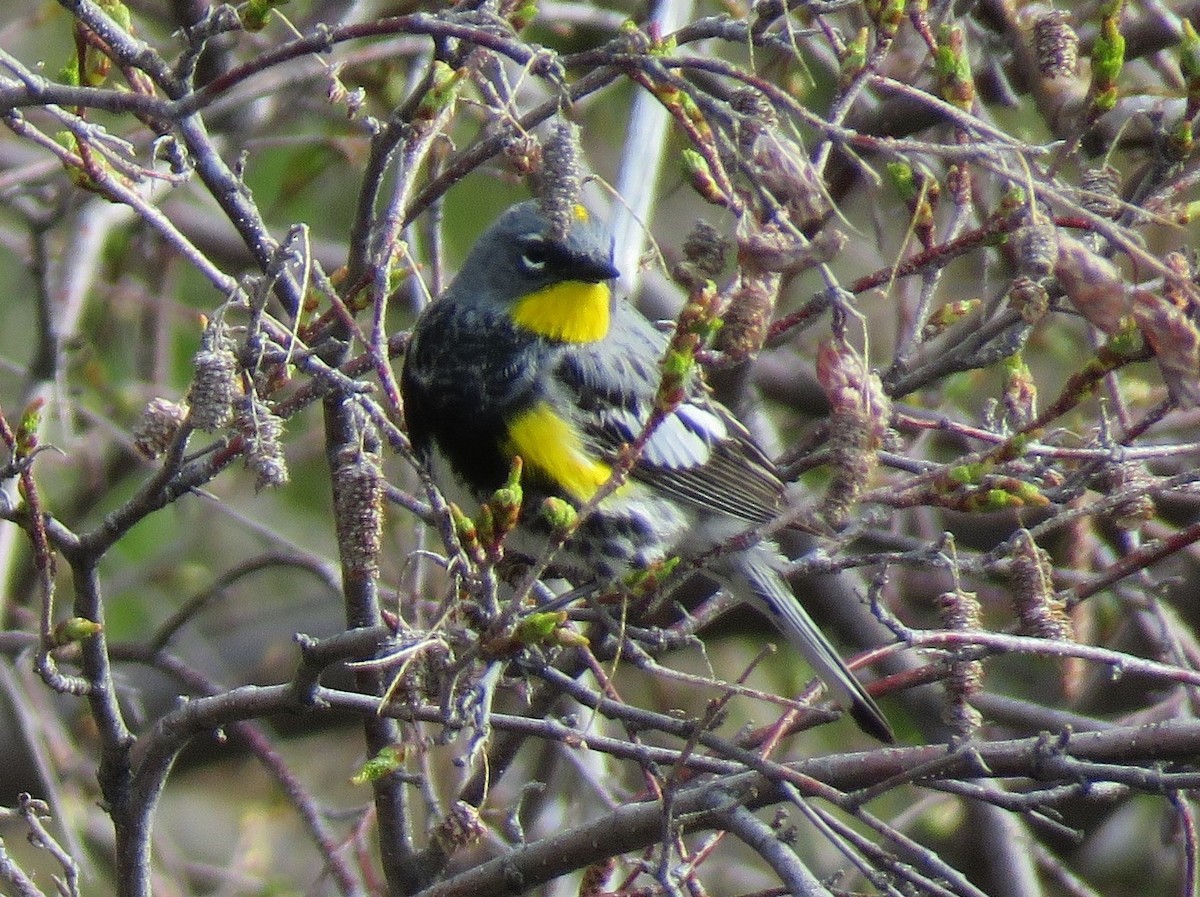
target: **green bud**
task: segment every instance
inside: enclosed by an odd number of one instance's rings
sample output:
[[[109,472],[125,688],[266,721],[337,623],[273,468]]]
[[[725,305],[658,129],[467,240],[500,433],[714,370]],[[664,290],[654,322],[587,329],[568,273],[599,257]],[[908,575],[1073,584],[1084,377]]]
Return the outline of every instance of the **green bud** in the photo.
[[[1026,507],[1044,507],[1049,505],[1049,501],[1034,484],[1016,480],[1012,485],[1009,491]]]
[[[675,35],[672,33],[660,39],[652,41],[649,48],[649,52],[651,56],[665,57],[674,55],[677,49],[677,41]]]
[[[373,757],[366,761],[351,778],[352,783],[356,785],[368,784],[379,780],[399,769],[404,761],[406,750],[403,745],[390,745],[383,748]]]
[[[904,201],[909,202],[916,200],[919,195],[915,174],[911,164],[905,161],[894,161],[887,163],[886,169],[889,180]]]
[[[663,361],[664,378],[669,377],[681,381],[690,375],[695,370],[695,357],[691,352],[684,350],[672,350],[667,353]]]
[[[493,549],[497,546],[500,534],[498,534],[493,511],[490,505],[486,503],[480,507],[476,522],[479,544]]]
[[[972,299],[951,301],[937,309],[929,316],[922,330],[923,337],[929,339],[942,333],[951,326],[971,313],[981,305],[981,300],[977,298]]]
[[[852,80],[865,66],[867,61],[869,29],[862,26],[852,40],[848,41],[843,52],[840,65],[841,76],[844,82]]]
[[[1019,373],[1023,371],[1028,374],[1028,368],[1020,352],[1015,353],[1001,360],[1000,364],[1001,370],[1008,374]]]
[[[523,0],[513,11],[509,17],[510,23],[515,30],[519,32],[533,22],[537,17],[539,10],[538,0]]]
[[[291,0],[250,0],[241,10],[240,17],[243,27],[249,32],[258,32],[265,28],[269,21],[271,13],[276,7],[285,5]]]
[[[73,54],[60,71],[58,77],[61,82],[70,86],[80,86],[81,82],[80,75],[78,55]]]
[[[1196,82],[1200,81],[1200,38],[1191,22],[1185,18],[1181,21],[1183,36],[1180,45],[1180,66],[1182,73],[1188,82],[1189,91],[1200,89]]]
[[[544,500],[540,510],[541,517],[547,521],[554,530],[560,532],[568,532],[574,529],[577,524],[578,515],[574,507],[566,500],[556,497],[549,497]]]
[[[625,577],[623,583],[628,590],[639,596],[651,594],[658,589],[659,585],[667,579],[682,560],[676,556],[672,556],[643,570],[634,570]]]
[[[466,74],[466,69],[454,69],[440,60],[434,60],[429,88],[421,99],[414,117],[418,120],[431,120],[456,102],[460,85]]]
[[[869,15],[876,21],[882,34],[887,37],[893,37],[904,19],[907,5],[906,0],[874,0],[867,6]]]
[[[1130,321],[1124,328],[1111,336],[1104,345],[1104,349],[1122,358],[1133,358],[1141,354],[1144,348],[1144,340],[1141,330]]]
[[[998,212],[1003,216],[1008,216],[1028,208],[1028,201],[1025,189],[1019,186],[1012,186],[1005,192],[1000,201]]]
[[[478,530],[474,521],[468,516],[454,503],[450,503],[449,510],[456,535],[462,545],[466,548],[477,548],[479,544]]]
[[[1003,510],[1015,507],[1021,507],[1023,503],[1018,498],[1007,491],[1002,489],[988,489],[984,494],[984,503],[980,510]]]
[[[935,70],[943,98],[965,110],[969,110],[974,101],[975,91],[972,72],[964,41],[964,33],[961,28],[944,26],[940,31],[938,37],[939,42],[935,54]]]
[[[491,538],[484,541],[490,544],[501,539],[517,525],[523,500],[523,492],[520,482],[523,465],[522,459],[518,456],[513,459],[509,476],[504,485],[495,491],[484,508],[491,522]]]
[[[133,26],[131,13],[127,5],[119,0],[97,0],[97,5],[122,29],[128,33],[132,33]]]
[[[1113,88],[1123,68],[1125,57],[1125,39],[1119,29],[1119,17],[1111,14],[1102,20],[1100,32],[1094,42],[1092,52],[1092,76],[1093,84],[1098,93]]]
[[[727,201],[724,191],[720,187],[714,177],[707,161],[702,154],[692,148],[684,148],[681,153],[681,164],[685,175],[698,194],[707,201],[715,205],[722,206],[726,205]]]
[[[976,491],[969,494],[961,504],[961,509],[973,513],[986,513],[1007,510],[1023,506],[1020,501],[1003,489],[993,488]]]
[[[54,628],[53,635],[54,644],[58,646],[81,642],[103,631],[103,624],[81,617],[72,617],[58,623]]]
[[[1187,120],[1181,120],[1172,130],[1167,139],[1167,154],[1174,161],[1179,162],[1186,161],[1191,155],[1194,148],[1194,136],[1191,122]]]
[[[513,635],[514,640],[523,645],[532,645],[551,643],[555,631],[567,621],[567,615],[565,611],[533,613],[523,618],[516,626]]]
[[[23,411],[15,433],[16,447],[16,456],[21,457],[26,456],[38,446],[38,434],[42,419],[42,412],[45,402],[45,398],[37,398],[30,402]]]
[[[977,481],[980,474],[979,465],[960,465],[952,468],[947,472],[947,477],[951,482],[963,485],[968,485]]]

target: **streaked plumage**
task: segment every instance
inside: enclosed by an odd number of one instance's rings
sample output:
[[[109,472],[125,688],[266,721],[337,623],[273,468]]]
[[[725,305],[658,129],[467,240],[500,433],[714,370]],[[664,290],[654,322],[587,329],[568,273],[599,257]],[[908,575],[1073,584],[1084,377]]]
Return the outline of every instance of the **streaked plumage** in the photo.
[[[533,202],[510,208],[478,241],[456,279],[417,322],[404,364],[402,385],[411,440],[445,489],[459,487],[475,500],[485,499],[506,479],[514,453],[524,458],[525,519],[510,538],[518,550],[537,555],[548,533],[537,512],[545,496],[557,496],[580,504],[592,496],[623,447],[639,438],[653,409],[667,337],[627,303],[609,301],[607,309],[598,305],[596,286],[614,278],[610,242],[601,224],[583,213],[563,242],[548,237],[548,224]],[[585,520],[557,559],[582,574],[610,580],[673,555],[703,552],[779,515],[785,486],[773,466],[741,423],[696,380],[683,403],[658,426],[647,441],[628,482]],[[773,544],[764,541],[746,550],[718,555],[708,571],[739,598],[762,610],[817,670],[865,731],[887,742],[893,739],[887,721],[792,594],[778,571],[784,562]],[[549,296],[564,304],[561,311],[542,300]],[[542,296],[533,312],[525,296]],[[581,309],[570,307],[573,296],[581,297]]]

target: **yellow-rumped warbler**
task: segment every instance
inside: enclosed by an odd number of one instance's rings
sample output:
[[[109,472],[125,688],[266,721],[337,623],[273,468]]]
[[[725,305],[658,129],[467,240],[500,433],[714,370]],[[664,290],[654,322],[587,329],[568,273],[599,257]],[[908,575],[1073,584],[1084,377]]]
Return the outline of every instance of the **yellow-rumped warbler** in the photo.
[[[536,556],[547,543],[551,528],[539,512],[544,497],[554,496],[582,506],[607,482],[621,449],[639,438],[653,410],[667,338],[628,303],[615,301],[608,282],[620,275],[611,262],[612,241],[602,223],[579,207],[567,235],[558,237],[536,203],[513,205],[480,237],[450,287],[423,312],[413,330],[401,375],[405,412],[413,447],[446,492],[486,500],[507,479],[515,456],[522,457],[525,500],[520,524],[508,537],[514,549]],[[695,380],[684,401],[652,431],[626,482],[585,517],[555,559],[569,569],[606,582],[674,555],[694,555],[723,544],[750,527],[767,523],[780,513],[785,485],[746,429]],[[814,667],[864,731],[888,743],[894,738],[887,720],[797,600],[779,572],[783,560],[774,544],[763,540],[741,551],[717,552],[705,570],[740,599],[763,611]]]

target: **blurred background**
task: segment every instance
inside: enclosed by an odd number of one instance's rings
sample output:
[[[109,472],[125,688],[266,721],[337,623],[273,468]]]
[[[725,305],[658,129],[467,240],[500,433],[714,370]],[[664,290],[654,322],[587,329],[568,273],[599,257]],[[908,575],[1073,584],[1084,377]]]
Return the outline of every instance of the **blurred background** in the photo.
[[[127,749],[134,769],[185,700],[292,681],[300,661],[296,634],[325,640],[348,629],[347,546],[335,518],[329,381],[314,374],[316,357],[373,386],[386,491],[370,577],[376,618],[402,631],[438,633],[454,584],[423,484],[402,448],[403,418],[377,374],[382,354],[397,368],[408,328],[499,211],[529,195],[550,123],[578,124],[587,204],[614,223],[622,292],[654,319],[673,320],[711,278],[716,335],[698,355],[718,395],[741,413],[795,483],[797,517],[820,538],[784,533],[800,594],[848,656],[874,648],[876,693],[905,745],[1014,745],[1009,765],[912,785],[918,762],[837,773],[846,792],[884,782],[868,808],[892,841],[848,803],[836,837],[778,798],[747,802],[835,893],[1170,896],[1196,889],[1195,741],[1131,741],[1129,752],[1048,769],[1033,760],[1038,733],[1119,731],[1165,720],[1191,726],[1196,683],[1198,383],[1194,119],[1200,109],[1199,3],[1037,3],[505,2],[68,3],[11,1],[0,20],[0,404],[7,429],[0,536],[0,806],[17,807],[23,792],[49,804],[48,831],[80,866],[80,894],[134,894],[97,776],[102,758]],[[187,740],[154,811],[150,878],[156,895],[383,893],[397,889],[366,763],[377,748],[348,704],[307,714],[281,703],[239,728],[212,727]],[[714,735],[783,764],[881,750],[846,722],[796,704],[812,674],[784,649],[759,657],[775,630],[696,581],[634,615],[653,665],[622,656],[602,626],[572,676],[627,707],[703,720]],[[414,688],[413,713],[393,728],[419,858],[444,878],[676,786],[672,774],[554,738],[530,739],[495,769],[463,845],[445,837],[445,818],[481,774],[470,731],[437,720],[451,663]],[[779,893],[779,871],[743,841],[700,834],[622,851],[587,892],[588,857],[544,893]],[[149,440],[146,404],[189,402],[199,354],[218,329],[236,350],[239,381],[283,426],[272,480],[236,428]],[[498,677],[497,712],[546,718],[636,744],[636,726],[542,691],[525,668],[463,664],[461,689]],[[68,674],[97,675],[87,637],[53,628],[99,606],[114,702],[135,743],[120,746],[96,702],[50,688],[34,669],[40,655]],[[5,850],[46,894],[64,863],[26,841],[27,823],[12,813],[0,822]],[[700,218],[724,241],[724,259],[698,280],[686,244]],[[68,546],[73,536],[112,531],[91,593]],[[1022,642],[972,643],[973,629],[1106,649],[1089,660]],[[29,524],[29,469],[58,564],[48,571]],[[334,663],[320,679],[330,689],[367,691],[361,672]],[[145,500],[161,471],[183,486],[161,503]],[[651,728],[645,743],[682,751],[680,739]],[[650,627],[664,627],[675,650],[655,649]],[[886,876],[868,884],[847,854]],[[557,664],[568,646],[537,648]],[[5,876],[0,893],[27,894]]]

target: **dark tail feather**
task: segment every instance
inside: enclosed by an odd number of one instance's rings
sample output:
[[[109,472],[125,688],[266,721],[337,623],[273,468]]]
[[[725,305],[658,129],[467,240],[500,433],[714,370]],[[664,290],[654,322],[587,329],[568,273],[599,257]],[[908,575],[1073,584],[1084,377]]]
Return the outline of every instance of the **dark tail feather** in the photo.
[[[895,743],[894,733],[885,716],[799,602],[772,563],[772,551],[767,545],[759,545],[729,560],[730,574],[727,584],[737,597],[750,603],[766,615],[815,670],[862,730],[883,743]]]

